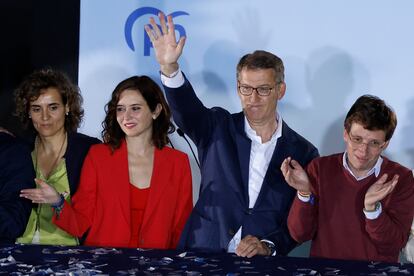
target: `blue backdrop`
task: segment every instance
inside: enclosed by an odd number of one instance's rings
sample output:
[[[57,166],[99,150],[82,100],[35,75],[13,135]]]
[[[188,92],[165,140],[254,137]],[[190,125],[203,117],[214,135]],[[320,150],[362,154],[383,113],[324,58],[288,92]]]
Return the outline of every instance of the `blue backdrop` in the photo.
[[[391,1],[365,0],[310,1],[302,0],[285,1],[277,0],[244,0],[142,1],[88,0],[81,3],[79,83],[84,95],[86,114],[82,132],[99,137],[104,113],[104,107],[116,83],[134,74],[147,74],[159,80],[158,69],[151,46],[146,39],[143,27],[158,9],[173,16],[180,34],[186,33],[187,41],[181,61],[181,67],[189,78],[202,101],[208,106],[221,105],[235,112],[241,110],[236,91],[235,66],[242,55],[257,49],[263,49],[275,53],[285,61],[287,92],[278,107],[284,119],[296,130],[315,144],[323,155],[343,151],[343,119],[350,106],[360,95],[368,93],[381,97],[396,110],[398,121],[397,130],[385,154],[408,167],[414,168],[414,81],[414,54],[414,38],[412,34],[414,2],[409,0]],[[199,175],[193,159],[194,198],[197,198]],[[173,142],[181,149],[191,154],[186,145],[179,136],[173,135]]]

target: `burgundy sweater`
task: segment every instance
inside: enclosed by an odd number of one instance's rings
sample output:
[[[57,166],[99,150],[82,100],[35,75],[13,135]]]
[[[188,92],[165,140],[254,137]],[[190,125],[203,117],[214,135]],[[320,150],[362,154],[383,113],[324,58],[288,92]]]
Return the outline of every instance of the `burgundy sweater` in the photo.
[[[399,251],[406,245],[409,234],[414,212],[414,180],[412,171],[384,157],[378,178],[374,174],[360,181],[356,180],[343,166],[342,158],[343,154],[337,154],[315,159],[308,165],[307,170],[312,186],[315,199],[313,204],[303,202],[296,197],[291,208],[288,219],[288,226],[291,236],[299,243],[312,239],[310,256],[319,257],[339,259],[398,262]],[[394,174],[399,174],[399,180],[392,193],[382,200],[382,212],[378,218],[373,220],[366,219],[363,211],[365,194],[368,188],[386,172],[390,180]]]

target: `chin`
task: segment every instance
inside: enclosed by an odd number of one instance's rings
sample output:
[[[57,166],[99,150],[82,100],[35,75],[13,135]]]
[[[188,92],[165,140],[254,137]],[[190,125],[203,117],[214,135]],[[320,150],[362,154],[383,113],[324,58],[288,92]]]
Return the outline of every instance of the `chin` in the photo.
[[[264,119],[260,116],[257,116],[257,114],[246,114],[246,116],[248,120],[248,121],[255,122],[261,121]]]

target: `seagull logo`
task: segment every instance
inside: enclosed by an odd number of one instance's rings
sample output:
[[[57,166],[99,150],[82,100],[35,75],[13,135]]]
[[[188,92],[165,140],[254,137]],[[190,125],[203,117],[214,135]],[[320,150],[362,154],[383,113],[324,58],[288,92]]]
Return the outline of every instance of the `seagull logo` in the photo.
[[[126,42],[129,48],[133,51],[135,51],[135,47],[132,38],[132,31],[135,21],[139,18],[144,15],[152,15],[157,16],[162,11],[156,8],[152,7],[143,7],[135,10],[129,15],[125,23],[124,32]],[[152,48],[152,44],[148,36],[144,30],[144,56],[150,56],[150,48]],[[185,30],[183,26],[178,24],[174,25],[176,32],[177,30],[179,34],[179,38],[182,36],[186,36]],[[170,14],[173,18],[184,15],[190,15],[186,12],[182,11],[177,11]]]

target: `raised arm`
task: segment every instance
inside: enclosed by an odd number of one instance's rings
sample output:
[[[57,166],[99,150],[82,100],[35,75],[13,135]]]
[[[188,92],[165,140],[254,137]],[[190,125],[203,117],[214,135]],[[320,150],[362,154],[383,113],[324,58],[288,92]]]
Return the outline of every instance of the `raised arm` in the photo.
[[[175,32],[174,24],[171,15],[167,17],[167,22],[166,22],[164,13],[159,13],[158,17],[160,22],[161,30],[156,23],[153,17],[150,18],[150,25],[146,25],[145,29],[154,47],[157,61],[160,65],[160,69],[163,74],[168,76],[178,70],[178,60],[182,53],[185,42],[185,37],[181,37],[177,43]]]
[[[308,175],[298,162],[288,157],[282,162],[281,169],[287,183],[292,187],[296,189],[301,197],[300,200],[297,196],[294,200],[289,213],[288,220],[288,226],[289,232],[292,238],[299,243],[312,239],[316,231],[318,222],[317,219],[318,206],[311,198],[312,190],[310,181]]]

